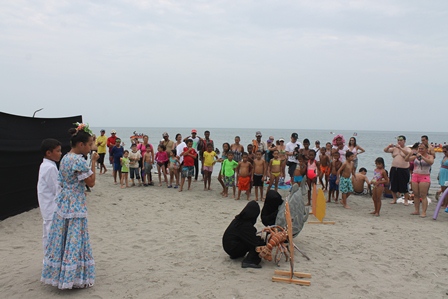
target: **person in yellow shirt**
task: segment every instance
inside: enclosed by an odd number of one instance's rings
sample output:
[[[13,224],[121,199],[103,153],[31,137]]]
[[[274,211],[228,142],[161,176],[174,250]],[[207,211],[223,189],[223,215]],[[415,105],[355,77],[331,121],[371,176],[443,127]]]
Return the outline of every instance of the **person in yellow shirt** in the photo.
[[[103,128],[100,132],[101,135],[96,138],[96,144],[98,148],[98,152],[99,156],[98,163],[100,166],[100,175],[106,173],[107,171],[107,169],[104,164],[104,160],[106,152],[107,137],[105,135],[105,131]]]
[[[207,149],[203,154],[203,161],[204,185],[204,190],[211,190],[210,187],[211,179],[211,175],[213,171],[213,167],[216,162],[217,155],[215,151],[213,151],[213,147],[211,143],[207,145]]]

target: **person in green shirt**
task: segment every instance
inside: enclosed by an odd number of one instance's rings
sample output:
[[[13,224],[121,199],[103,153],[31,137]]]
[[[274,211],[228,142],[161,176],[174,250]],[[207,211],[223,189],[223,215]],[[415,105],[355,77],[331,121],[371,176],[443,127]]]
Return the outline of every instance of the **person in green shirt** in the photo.
[[[227,155],[227,159],[223,160],[222,166],[221,173],[224,179],[225,189],[223,196],[224,197],[228,197],[228,189],[229,187],[233,187],[233,198],[235,198],[236,191],[235,186],[235,182],[234,171],[238,165],[238,162],[234,161],[233,159],[234,155],[233,152],[229,151]]]
[[[128,177],[130,162],[129,155],[129,151],[127,150],[125,150],[122,158],[120,158],[121,166],[121,178],[120,182],[121,184],[121,188],[127,188],[129,187],[128,182]]]

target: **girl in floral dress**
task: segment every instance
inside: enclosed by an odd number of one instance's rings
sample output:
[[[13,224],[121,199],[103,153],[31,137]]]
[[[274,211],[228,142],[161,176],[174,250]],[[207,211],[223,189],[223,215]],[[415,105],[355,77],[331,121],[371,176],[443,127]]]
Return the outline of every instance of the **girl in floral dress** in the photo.
[[[87,225],[87,212],[85,191],[85,186],[93,187],[95,183],[95,164],[99,157],[97,153],[92,153],[92,164],[90,168],[83,156],[90,152],[93,141],[88,125],[76,124],[78,128],[69,130],[71,137],[70,142],[73,149],[61,159],[58,181],[62,188],[56,199],[57,209],[54,215],[43,262],[41,281],[61,289],[82,288],[93,286],[95,278],[95,265],[92,253]]]

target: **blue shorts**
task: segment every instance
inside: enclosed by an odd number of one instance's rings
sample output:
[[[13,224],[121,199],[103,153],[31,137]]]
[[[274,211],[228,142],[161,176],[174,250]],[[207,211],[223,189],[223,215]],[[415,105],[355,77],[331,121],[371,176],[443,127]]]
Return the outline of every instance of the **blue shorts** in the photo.
[[[181,175],[183,178],[188,177],[192,177],[194,174],[194,166],[183,166],[181,173]]]
[[[122,167],[120,163],[114,163],[113,166],[113,170],[116,171],[120,171],[121,173],[121,167]]]
[[[294,176],[294,182],[297,183],[302,182],[303,178],[303,176]]]
[[[330,192],[331,191],[335,191],[333,190],[337,191],[339,188],[338,184],[336,184],[337,176],[333,174],[330,174],[329,179]]]
[[[349,193],[353,193],[354,191],[351,178],[346,178],[341,176],[340,178],[339,187],[340,192],[344,194]]]

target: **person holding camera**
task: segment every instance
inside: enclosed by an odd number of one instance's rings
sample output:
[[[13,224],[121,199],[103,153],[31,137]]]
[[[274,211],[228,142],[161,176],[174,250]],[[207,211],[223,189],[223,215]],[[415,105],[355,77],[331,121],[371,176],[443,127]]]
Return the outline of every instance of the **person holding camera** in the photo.
[[[397,139],[397,144],[389,144],[384,150],[384,152],[392,154],[392,165],[389,173],[390,183],[390,190],[392,191],[393,199],[390,203],[392,204],[396,204],[397,198],[397,193],[404,193],[405,197],[405,205],[408,205],[409,196],[408,185],[410,178],[409,165],[409,161],[405,161],[405,157],[412,151],[405,146],[406,140],[406,136],[400,135]]]
[[[423,218],[426,217],[426,212],[428,204],[427,198],[427,194],[429,189],[430,183],[430,169],[434,161],[434,156],[430,155],[428,145],[424,143],[420,143],[418,146],[418,150],[415,155],[411,150],[405,158],[405,161],[414,161],[414,166],[411,183],[414,194],[414,203],[415,211],[410,215],[419,215]],[[422,212],[421,215],[419,211],[420,205],[420,199],[422,202]]]
[[[299,150],[303,147],[301,143],[298,140],[298,134],[296,133],[292,133],[291,136],[291,141],[287,143],[285,148],[287,159],[286,165],[288,166],[288,173],[290,176],[291,182],[294,182],[293,177],[294,179],[294,172],[298,162],[297,158],[299,153]]]

